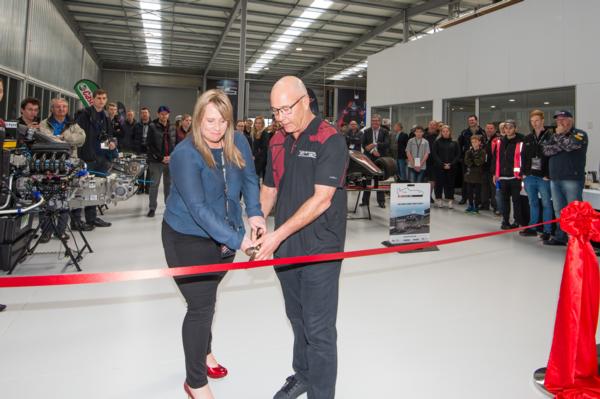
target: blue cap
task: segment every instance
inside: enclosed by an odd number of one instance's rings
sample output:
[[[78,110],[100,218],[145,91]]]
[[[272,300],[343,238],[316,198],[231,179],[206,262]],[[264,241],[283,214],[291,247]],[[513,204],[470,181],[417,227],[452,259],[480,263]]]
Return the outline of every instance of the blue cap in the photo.
[[[166,112],[170,113],[171,112],[168,106],[164,105],[162,105],[158,107],[157,113]]]
[[[573,118],[573,115],[568,111],[565,110],[555,111],[553,118],[555,119],[559,117],[564,117]]]

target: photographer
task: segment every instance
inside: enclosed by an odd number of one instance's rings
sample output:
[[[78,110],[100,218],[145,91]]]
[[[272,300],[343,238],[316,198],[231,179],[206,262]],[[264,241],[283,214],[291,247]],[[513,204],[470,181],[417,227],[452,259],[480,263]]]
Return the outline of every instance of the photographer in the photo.
[[[95,171],[101,175],[106,174],[110,166],[110,159],[113,157],[116,150],[116,144],[112,138],[112,127],[111,122],[104,109],[107,99],[107,92],[102,89],[97,89],[93,94],[93,105],[84,109],[78,116],[77,123],[85,132],[86,137],[80,152],[80,158],[87,163],[87,167],[92,175]],[[91,231],[96,227],[108,227],[112,224],[97,217],[97,206],[87,206],[85,209],[85,225],[81,221],[81,209],[77,209],[72,212],[71,228],[74,230]]]
[[[46,142],[52,142],[67,143],[71,145],[71,158],[77,158],[77,147],[79,147],[85,142],[85,133],[77,123],[68,116],[68,102],[62,98],[56,98],[51,100],[51,115],[39,124],[39,135],[35,137],[35,142],[43,141]],[[68,241],[69,237],[65,232],[68,220],[68,210],[59,210],[57,221],[58,238]],[[42,217],[40,221],[42,225],[42,235],[40,239],[41,244],[50,241],[52,233],[50,221],[47,217]]]
[[[29,97],[21,101],[20,108],[21,117],[18,119],[17,132],[17,138],[19,145],[26,141],[33,141],[35,133],[39,131],[39,125],[40,119],[38,115],[39,114],[40,106],[39,100]]]

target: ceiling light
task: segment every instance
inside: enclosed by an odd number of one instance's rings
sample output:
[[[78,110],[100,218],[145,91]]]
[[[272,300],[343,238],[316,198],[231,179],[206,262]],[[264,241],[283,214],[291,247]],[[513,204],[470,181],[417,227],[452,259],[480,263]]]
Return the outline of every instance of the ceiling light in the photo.
[[[313,22],[301,20],[297,20],[292,23],[293,28],[294,27],[301,28],[308,28],[311,24]]]
[[[517,100],[514,99],[510,99],[507,101],[511,102],[515,102]]]
[[[496,108],[496,106],[495,105],[491,105],[490,108]]]
[[[142,1],[140,3],[140,8],[144,10],[160,10],[160,5],[161,4]]]
[[[267,60],[271,60],[275,58],[275,55],[273,54],[266,54],[266,53],[260,56],[259,61],[260,59]]]
[[[306,10],[301,14],[300,18],[311,19],[318,19],[322,12],[314,10],[312,10],[308,9],[310,10]]]
[[[303,51],[303,48],[302,47],[298,47],[297,46],[296,51]]]
[[[550,102],[547,101],[542,104],[546,105],[550,105]]]
[[[272,43],[270,47],[275,49],[282,50],[286,49],[287,48],[287,44],[281,43]]]
[[[161,20],[160,16],[152,13],[142,13],[142,15],[141,15],[143,20],[148,20],[159,21]]]
[[[333,3],[333,1],[327,0],[314,0],[310,7],[325,9],[329,8]]]
[[[363,76],[364,75],[360,74],[359,73],[358,78],[363,78]]]
[[[144,29],[161,29],[162,27],[163,26],[159,23],[144,21],[143,20],[143,25]]]
[[[288,28],[283,34],[283,35],[290,36],[299,36],[302,32],[302,30],[300,29]]]
[[[158,44],[162,43],[162,41],[161,39],[146,37],[145,39],[146,43],[151,43]]]
[[[265,67],[264,70],[269,70],[269,67]]]
[[[275,40],[278,42],[287,43],[291,43],[293,40],[294,39],[288,36],[281,36],[277,39]]]
[[[421,106],[420,109],[425,109],[426,107],[425,106]]]
[[[280,53],[280,51],[278,50],[268,50],[264,53],[267,54],[271,54],[276,55]]]

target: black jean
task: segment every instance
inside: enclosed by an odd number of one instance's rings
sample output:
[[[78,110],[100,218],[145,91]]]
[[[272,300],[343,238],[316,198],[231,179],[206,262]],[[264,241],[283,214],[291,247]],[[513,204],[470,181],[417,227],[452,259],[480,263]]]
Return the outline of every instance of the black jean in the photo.
[[[525,227],[525,223],[523,219],[522,212],[520,195],[521,187],[521,179],[500,180],[500,186],[502,201],[503,224],[510,225],[510,219],[511,201],[512,199],[514,223]]]
[[[467,197],[468,203],[471,206],[478,206],[478,204],[481,204],[481,200],[482,184],[480,183],[472,183],[466,182]]]
[[[485,170],[483,174],[483,181],[481,191],[481,206],[486,208],[490,206],[490,204],[493,209],[497,209],[495,194],[495,185],[493,181],[493,176],[489,170]]]
[[[227,272],[222,272],[195,276],[174,278],[176,283],[187,303],[188,307],[182,326],[182,337],[185,357],[186,371],[186,383],[193,388],[199,388],[207,385],[206,356],[211,353],[212,336],[211,331],[216,299],[217,287]],[[219,245],[210,239],[190,235],[182,234],[172,229],[164,220],[162,226],[162,241],[166,259],[169,267],[191,266],[204,264],[227,263],[233,262],[234,256],[225,259],[221,258]]]
[[[442,199],[442,192],[446,200],[454,200],[454,193],[456,174],[456,170],[452,168],[448,170],[438,167],[436,168],[435,179],[436,183],[434,188],[435,194],[436,199]]]
[[[337,336],[336,323],[338,303],[338,292],[341,261],[298,266],[280,267],[275,269],[281,284],[285,303],[286,314],[290,321],[294,335],[293,368],[297,376],[308,384],[308,399],[333,399],[335,395],[335,389],[337,374]]]

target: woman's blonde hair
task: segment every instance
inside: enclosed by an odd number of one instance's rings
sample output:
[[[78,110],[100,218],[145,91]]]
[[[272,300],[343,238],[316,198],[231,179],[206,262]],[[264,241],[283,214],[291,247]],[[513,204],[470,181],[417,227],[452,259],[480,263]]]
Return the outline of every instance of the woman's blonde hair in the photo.
[[[450,138],[452,138],[453,132],[451,126],[445,124],[443,125],[442,125],[439,131],[441,138],[441,134],[444,129],[448,129],[448,130],[450,134]]]
[[[211,168],[215,167],[216,163],[209,147],[201,132],[201,122],[204,117],[207,105],[213,104],[227,123],[227,127],[223,139],[223,152],[225,161],[236,166],[241,169],[245,166],[245,162],[241,153],[234,143],[233,112],[233,108],[227,95],[221,90],[212,89],[205,92],[198,99],[195,105],[192,120],[192,136],[195,147],[200,153],[206,164]]]
[[[266,128],[264,116],[257,116],[254,121],[252,129],[252,137],[255,139],[259,140],[261,137]],[[263,128],[259,131],[256,128],[256,123],[257,119],[262,121]]]

